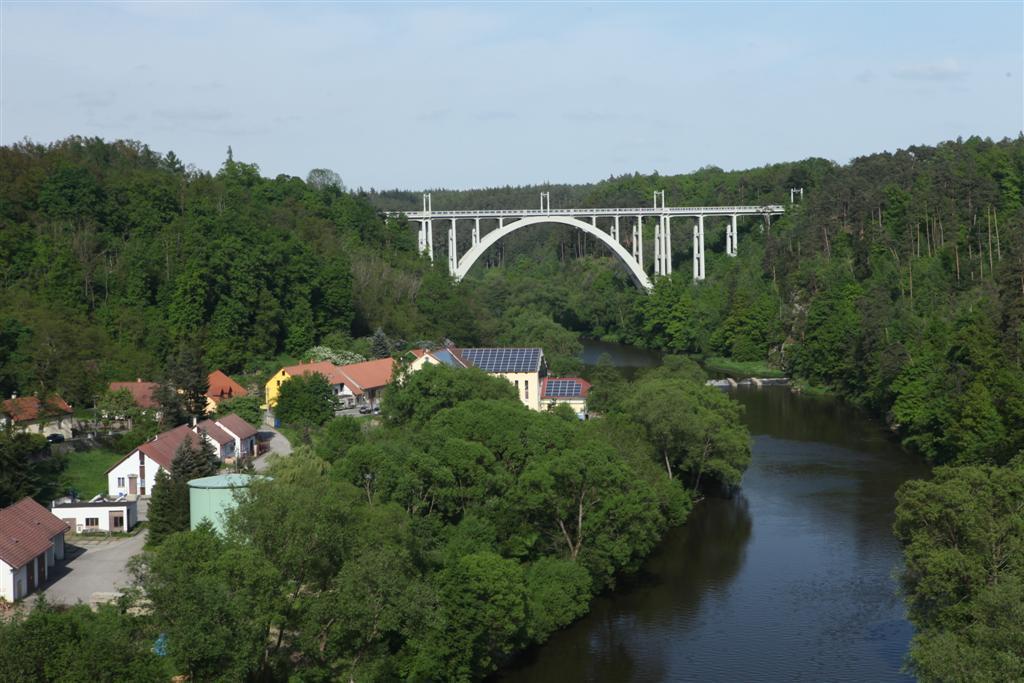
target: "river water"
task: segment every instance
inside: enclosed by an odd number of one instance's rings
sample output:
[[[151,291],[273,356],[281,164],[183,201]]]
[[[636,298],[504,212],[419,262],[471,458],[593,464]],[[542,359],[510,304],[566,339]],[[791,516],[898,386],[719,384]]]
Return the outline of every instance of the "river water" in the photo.
[[[753,460],[743,479],[741,493],[731,500],[709,499],[698,505],[684,527],[671,531],[637,574],[623,579],[616,590],[593,601],[591,613],[529,653],[500,677],[502,681],[567,683],[571,681],[911,681],[900,670],[913,631],[905,616],[893,575],[901,561],[900,550],[891,533],[895,491],[905,479],[926,476],[926,467],[890,441],[881,425],[839,401],[791,394],[786,388],[740,389],[730,394],[745,406],[744,420],[753,436]]]

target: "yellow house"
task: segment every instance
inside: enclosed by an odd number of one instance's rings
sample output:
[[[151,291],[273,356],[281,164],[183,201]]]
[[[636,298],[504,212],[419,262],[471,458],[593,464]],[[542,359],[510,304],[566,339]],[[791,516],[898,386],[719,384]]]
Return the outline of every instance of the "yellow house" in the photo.
[[[487,372],[504,378],[516,387],[520,400],[530,409],[541,410],[541,380],[546,374],[542,348],[517,348],[501,347],[499,348],[480,348],[448,349],[460,358],[465,364],[479,368]]]
[[[269,379],[265,386],[265,400],[262,409],[273,408],[276,404],[281,384],[291,378],[307,374],[318,373],[326,377],[336,394],[344,388],[344,377],[340,372],[340,368],[327,361],[308,363],[302,363],[298,365],[283,367]]]

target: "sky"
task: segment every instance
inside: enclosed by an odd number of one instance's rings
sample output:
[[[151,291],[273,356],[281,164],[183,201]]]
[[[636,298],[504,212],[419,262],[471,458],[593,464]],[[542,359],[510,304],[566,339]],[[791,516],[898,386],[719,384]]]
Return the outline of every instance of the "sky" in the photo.
[[[137,140],[205,170],[218,170],[230,145],[236,160],[257,164],[265,176],[306,175],[311,168],[333,168],[349,187],[421,189],[593,181],[630,172],[684,173],[709,165],[733,170],[816,156],[844,163],[859,155],[968,136],[1015,137],[1024,127],[1024,2],[918,3],[398,3],[2,2],[0,6],[0,143],[8,145],[27,138],[45,144],[73,135]]]

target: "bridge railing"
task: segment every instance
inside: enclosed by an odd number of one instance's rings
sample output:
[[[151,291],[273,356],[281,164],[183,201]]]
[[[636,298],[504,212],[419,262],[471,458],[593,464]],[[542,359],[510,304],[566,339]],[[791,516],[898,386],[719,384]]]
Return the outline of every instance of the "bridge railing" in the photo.
[[[404,212],[396,211],[384,212],[389,216],[398,216],[403,214],[410,218],[418,219],[429,218],[482,218],[550,215],[555,216],[632,216],[641,215],[645,216],[676,215],[688,216],[711,215],[750,215],[781,214],[786,211],[782,205],[770,205],[719,206],[709,207],[662,207],[606,208],[547,209],[495,210],[459,210],[411,211]]]

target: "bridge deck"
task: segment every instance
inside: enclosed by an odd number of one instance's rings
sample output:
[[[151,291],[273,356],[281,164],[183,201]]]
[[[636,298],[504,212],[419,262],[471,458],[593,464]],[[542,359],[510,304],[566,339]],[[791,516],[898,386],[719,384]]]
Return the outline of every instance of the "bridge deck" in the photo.
[[[775,215],[784,213],[784,207],[780,204],[759,206],[672,207],[614,208],[539,209],[507,210],[477,210],[386,212],[387,216],[398,216],[403,214],[411,219],[446,218],[497,218],[501,217],[552,216],[590,217],[595,216],[607,217],[622,216],[659,216],[664,215],[675,216],[726,215]]]

